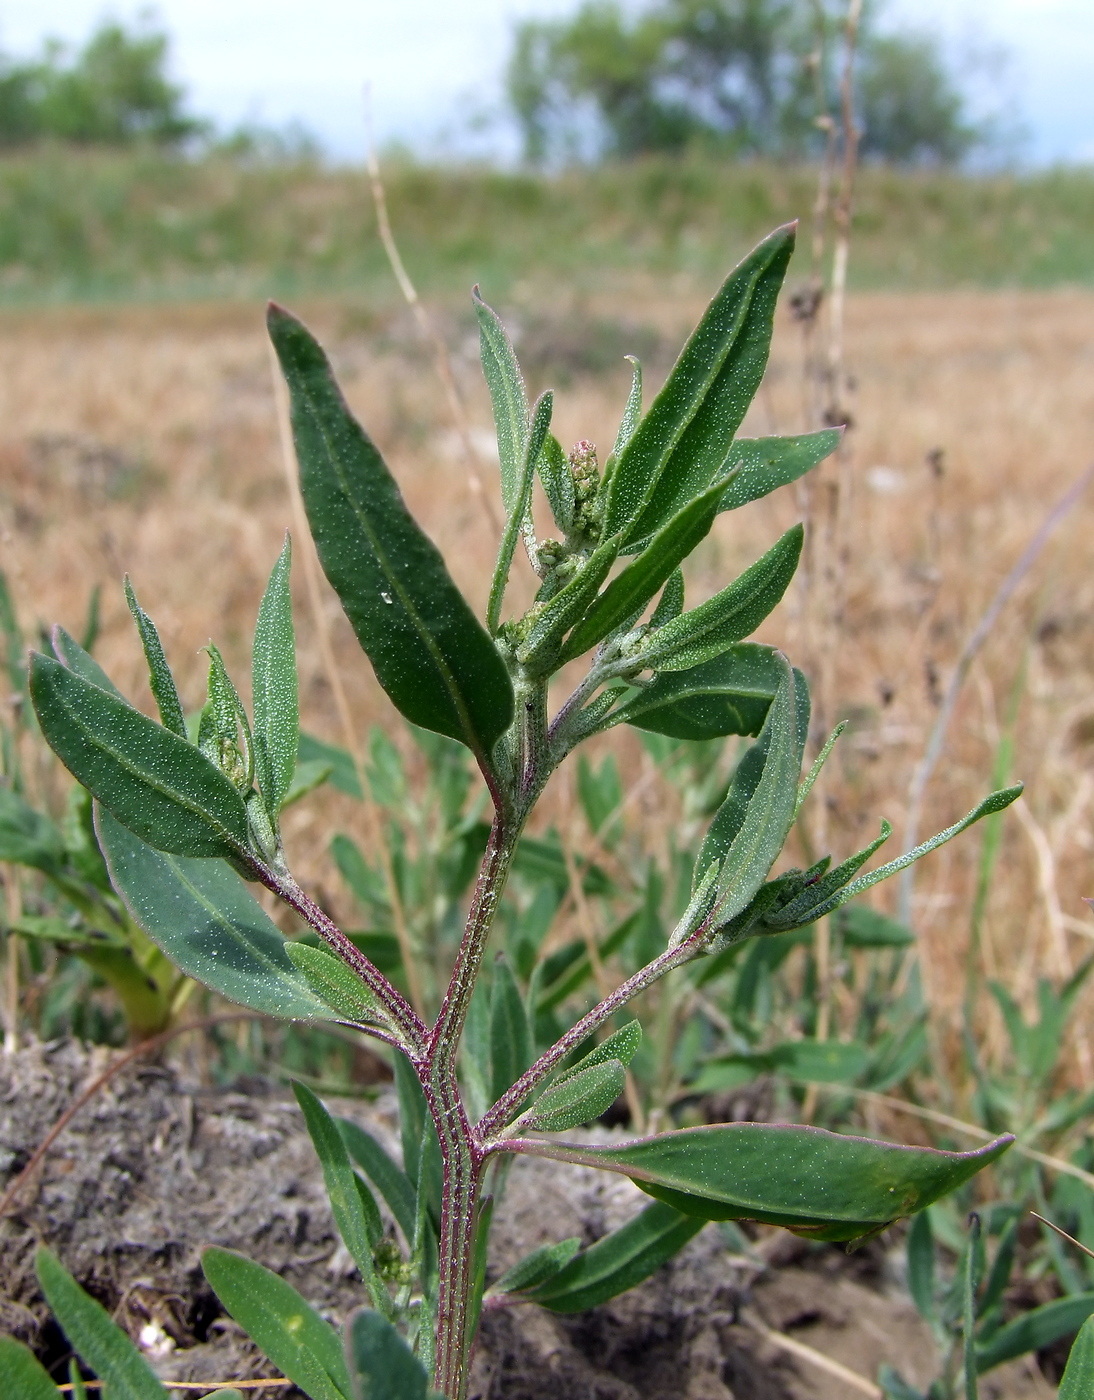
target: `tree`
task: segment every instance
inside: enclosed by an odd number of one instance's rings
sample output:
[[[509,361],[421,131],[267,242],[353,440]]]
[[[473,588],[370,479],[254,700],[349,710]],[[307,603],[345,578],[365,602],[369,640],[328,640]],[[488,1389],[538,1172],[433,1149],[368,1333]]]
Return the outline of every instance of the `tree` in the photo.
[[[946,69],[936,43],[927,34],[868,36],[859,75],[858,92],[862,135],[859,149],[863,157],[885,160],[901,165],[959,163],[980,139],[980,132],[966,120],[964,99]]]
[[[837,34],[842,8],[832,0],[656,0],[634,13],[614,0],[587,0],[570,20],[524,22],[518,26],[508,73],[509,98],[523,133],[526,157],[534,163],[575,155],[626,157],[699,145],[734,153],[803,158],[818,151],[821,139],[814,119],[833,105],[837,83]],[[874,30],[874,8],[868,6],[861,30],[858,70],[864,154],[901,163],[959,161],[979,136],[964,120],[964,101],[934,40],[924,35],[881,35]]]
[[[204,131],[206,125],[185,113],[183,89],[166,77],[169,38],[144,16],[131,30],[116,22],[103,22],[80,50],[74,53],[60,41],[48,40],[39,59],[22,63],[0,58],[0,144],[11,146],[48,138],[80,143],[123,145],[142,140],[174,146]]]

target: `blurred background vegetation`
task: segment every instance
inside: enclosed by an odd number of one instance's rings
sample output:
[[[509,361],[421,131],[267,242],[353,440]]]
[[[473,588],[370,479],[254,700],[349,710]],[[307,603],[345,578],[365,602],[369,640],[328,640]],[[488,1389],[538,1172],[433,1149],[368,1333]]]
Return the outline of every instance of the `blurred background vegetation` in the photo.
[[[810,210],[840,80],[837,6],[817,0],[658,0],[638,10],[605,0],[588,0],[566,20],[526,20],[515,26],[507,77],[508,109],[522,136],[524,159],[519,167],[426,163],[405,152],[388,152],[384,168],[405,254],[426,291],[460,288],[477,279],[504,293],[525,268],[580,281],[670,271],[707,280],[774,223]],[[0,304],[129,298],[151,299],[362,292],[384,304],[393,294],[360,169],[331,163],[305,131],[247,127],[227,132],[191,109],[184,89],[169,78],[170,37],[147,15],[132,24],[105,21],[80,48],[51,41],[31,57],[0,56]],[[973,115],[967,84],[931,34],[884,29],[878,9],[867,5],[856,58],[857,119],[864,163],[854,212],[852,282],[861,287],[917,288],[1085,283],[1094,278],[1094,177],[1082,168],[1030,171],[1007,167],[1013,149],[1002,121]]]

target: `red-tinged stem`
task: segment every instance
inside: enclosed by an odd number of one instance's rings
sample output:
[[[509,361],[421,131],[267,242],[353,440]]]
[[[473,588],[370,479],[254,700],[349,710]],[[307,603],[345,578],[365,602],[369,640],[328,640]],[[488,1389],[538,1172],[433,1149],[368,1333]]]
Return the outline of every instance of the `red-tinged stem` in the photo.
[[[595,1030],[637,995],[676,967],[686,963],[695,955],[707,931],[705,924],[679,944],[667,950],[633,975],[593,1008],[532,1065],[497,1101],[478,1123],[477,1130],[487,1152],[497,1150],[503,1144],[491,1140],[539,1083],[556,1068]]]
[[[257,873],[264,884],[293,908],[324,940],[331,948],[361,979],[377,999],[387,1016],[395,1033],[395,1039],[370,1030],[378,1039],[386,1039],[413,1054],[421,1054],[428,1038],[428,1029],[404,997],[315,902],[303,891],[291,876],[279,874],[264,867],[258,867]]]

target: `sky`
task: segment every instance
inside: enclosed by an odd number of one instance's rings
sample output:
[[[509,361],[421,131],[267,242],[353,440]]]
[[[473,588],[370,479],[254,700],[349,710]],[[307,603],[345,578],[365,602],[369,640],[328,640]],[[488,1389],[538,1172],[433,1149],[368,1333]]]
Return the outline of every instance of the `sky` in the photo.
[[[362,90],[367,82],[376,133],[381,142],[398,140],[425,151],[457,150],[511,158],[517,150],[515,133],[503,114],[501,76],[516,18],[565,14],[576,8],[576,0],[308,0],[159,0],[154,10],[172,37],[173,74],[189,91],[192,109],[227,127],[250,121],[277,126],[299,121],[337,158],[357,159],[365,145]],[[1025,132],[1022,159],[1034,164],[1094,160],[1094,0],[889,0],[885,13],[890,26],[936,27],[957,60],[975,60],[979,95],[988,107],[1003,108]],[[105,15],[131,21],[139,5],[117,0],[0,0],[0,50],[20,58],[35,52],[47,35],[79,43]]]

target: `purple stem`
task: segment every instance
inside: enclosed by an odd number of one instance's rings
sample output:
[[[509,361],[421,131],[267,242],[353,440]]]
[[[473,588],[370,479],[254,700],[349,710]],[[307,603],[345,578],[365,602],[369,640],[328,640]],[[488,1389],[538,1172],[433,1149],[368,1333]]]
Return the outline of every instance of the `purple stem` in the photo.
[[[501,1145],[490,1141],[491,1135],[504,1126],[507,1120],[542,1079],[553,1070],[597,1028],[635,996],[673,969],[690,960],[699,948],[707,932],[707,924],[705,920],[701,927],[675,947],[668,949],[633,975],[593,1008],[532,1065],[496,1102],[478,1123],[476,1133],[486,1152],[497,1150]]]

